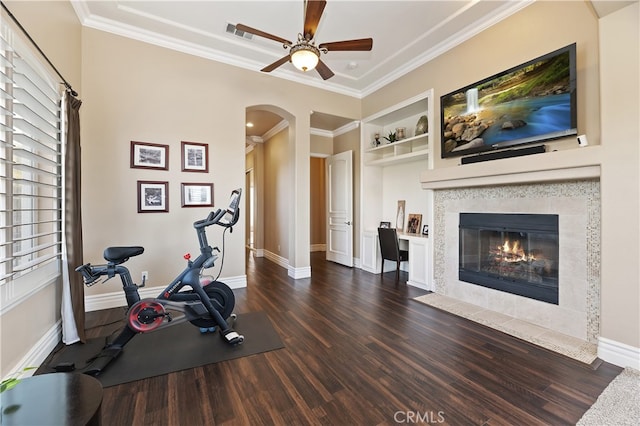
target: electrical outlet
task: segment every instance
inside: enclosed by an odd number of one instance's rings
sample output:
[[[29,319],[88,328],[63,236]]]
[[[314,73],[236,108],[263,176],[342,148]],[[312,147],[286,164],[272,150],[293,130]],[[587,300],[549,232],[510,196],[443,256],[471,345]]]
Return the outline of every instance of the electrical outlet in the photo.
[[[149,274],[148,271],[143,271],[141,274],[142,283],[146,283],[146,280],[147,282],[149,278]]]

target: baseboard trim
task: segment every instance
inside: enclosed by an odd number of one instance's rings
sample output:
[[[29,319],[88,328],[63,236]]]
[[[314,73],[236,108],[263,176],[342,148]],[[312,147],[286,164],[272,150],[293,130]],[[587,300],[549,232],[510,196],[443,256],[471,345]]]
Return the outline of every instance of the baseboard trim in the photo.
[[[414,287],[429,291],[430,289],[423,283],[416,282],[414,281],[409,280],[406,282],[408,286],[409,285],[410,285]]]
[[[287,268],[289,276],[295,279],[299,279],[312,277],[311,276],[311,268],[310,266],[298,268],[293,268],[295,267],[288,266]]]
[[[263,255],[264,253],[264,257],[282,267],[288,269],[288,259],[285,258],[281,256],[267,250],[264,250]]]
[[[307,278],[311,277],[311,267],[309,266],[297,268],[289,265],[288,259],[273,253],[265,250],[264,254],[267,259],[286,269],[287,269],[288,275],[289,276],[295,279]]]
[[[310,250],[311,252],[326,251],[326,244],[312,244]]]
[[[125,294],[121,291],[102,294],[85,296],[85,311],[89,312],[123,306],[127,306]],[[232,277],[227,277],[219,279],[232,289],[243,288],[247,287],[247,278],[245,274],[240,276]],[[158,286],[154,287],[145,287],[139,289],[140,298],[154,298],[164,290],[165,286]]]
[[[37,342],[24,356],[10,372],[11,373],[21,371],[27,368],[40,366],[61,341],[62,337],[62,320],[58,320]],[[35,369],[31,370],[25,371],[22,377],[28,377],[35,373]]]
[[[600,359],[624,368],[630,367],[640,371],[640,348],[635,347],[609,339],[602,337],[598,337],[598,343],[597,354]]]

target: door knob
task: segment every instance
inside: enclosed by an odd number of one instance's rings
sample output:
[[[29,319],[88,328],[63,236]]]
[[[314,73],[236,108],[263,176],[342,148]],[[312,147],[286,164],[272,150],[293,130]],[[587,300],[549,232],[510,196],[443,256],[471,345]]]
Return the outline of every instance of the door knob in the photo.
[[[348,221],[346,222],[345,223],[345,224],[350,225],[352,224],[350,223],[352,222]]]

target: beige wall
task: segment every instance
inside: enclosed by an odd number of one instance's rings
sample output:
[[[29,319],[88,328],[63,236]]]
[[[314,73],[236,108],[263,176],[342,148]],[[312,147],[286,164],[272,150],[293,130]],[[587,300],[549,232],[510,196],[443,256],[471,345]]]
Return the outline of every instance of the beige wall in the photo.
[[[310,139],[310,150],[312,154],[323,155],[333,155],[333,139],[330,137],[311,134]]]
[[[640,137],[639,121],[640,111],[638,96],[640,92],[640,60],[639,7],[636,3],[601,20],[600,35],[601,50],[600,65],[601,74],[602,144],[604,151],[601,182],[602,200],[602,257],[601,334],[604,338],[640,348],[640,247],[638,243],[640,239]]]
[[[286,152],[281,152],[282,158],[304,157],[304,164],[288,168],[288,188],[279,187],[277,195],[265,190],[265,249],[275,249],[281,245],[280,255],[294,257],[291,231],[269,237],[269,233],[281,227],[269,225],[267,201],[272,200],[287,209],[286,213],[272,213],[288,227],[299,229],[295,236],[306,242],[306,256],[290,259],[293,265],[309,261],[308,187],[309,151],[309,110],[325,110],[335,104],[338,114],[352,116],[359,111],[359,100],[284,81],[263,74],[240,69],[86,28],[83,32],[83,76],[85,80],[83,122],[83,187],[85,223],[85,255],[89,261],[99,262],[104,246],[118,244],[139,244],[146,248],[145,254],[128,261],[135,281],[139,280],[141,270],[150,271],[149,286],[166,284],[183,266],[182,254],[198,249],[191,223],[207,213],[207,209],[185,209],[180,207],[179,182],[214,182],[215,205],[224,205],[232,188],[243,186],[245,165],[244,144],[245,138],[244,121],[246,108],[261,105],[274,105],[291,114],[290,123],[298,123],[286,143]],[[129,168],[129,146],[131,139],[170,145],[169,171],[149,171]],[[136,210],[136,180],[170,181],[170,213],[138,214]],[[179,150],[181,139],[210,144],[210,174],[181,173]],[[241,234],[228,235],[223,277],[244,276],[244,227],[240,227]],[[118,282],[89,288],[90,295],[119,291]],[[210,242],[218,243],[217,230],[211,230]],[[297,246],[305,243],[293,240]]]
[[[80,43],[81,27],[69,2],[20,2],[3,0],[3,2],[55,65],[62,75],[78,92],[82,93]],[[61,291],[60,282],[47,286],[12,308],[3,307],[0,319],[0,377],[4,378],[23,361],[23,357],[34,355],[29,353],[40,339],[47,338],[47,333],[53,331],[60,320],[60,311]],[[2,12],[2,25],[11,25],[8,17]]]
[[[289,129],[285,128],[264,143],[265,150],[264,197],[264,222],[265,226],[264,233],[264,249],[283,258],[289,259],[289,211],[288,206],[292,199],[289,189],[289,183],[291,179],[291,170],[288,152],[288,141]]]
[[[264,191],[265,184],[264,171],[265,166],[264,161],[264,155],[265,149],[263,142],[255,145],[251,151],[246,157],[246,170],[253,169],[254,187],[254,237],[253,248],[262,250],[264,247]],[[247,220],[247,227],[249,226]]]

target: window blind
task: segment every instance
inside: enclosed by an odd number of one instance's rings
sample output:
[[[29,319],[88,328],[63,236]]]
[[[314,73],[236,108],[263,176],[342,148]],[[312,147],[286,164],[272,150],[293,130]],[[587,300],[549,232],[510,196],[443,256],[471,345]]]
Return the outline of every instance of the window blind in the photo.
[[[46,271],[50,275],[59,274],[59,261],[61,256],[62,200],[61,98],[56,80],[50,77],[38,60],[31,56],[31,52],[7,26],[2,28],[0,39],[0,215],[0,285],[12,282],[37,270]],[[38,279],[48,278],[39,274]]]

